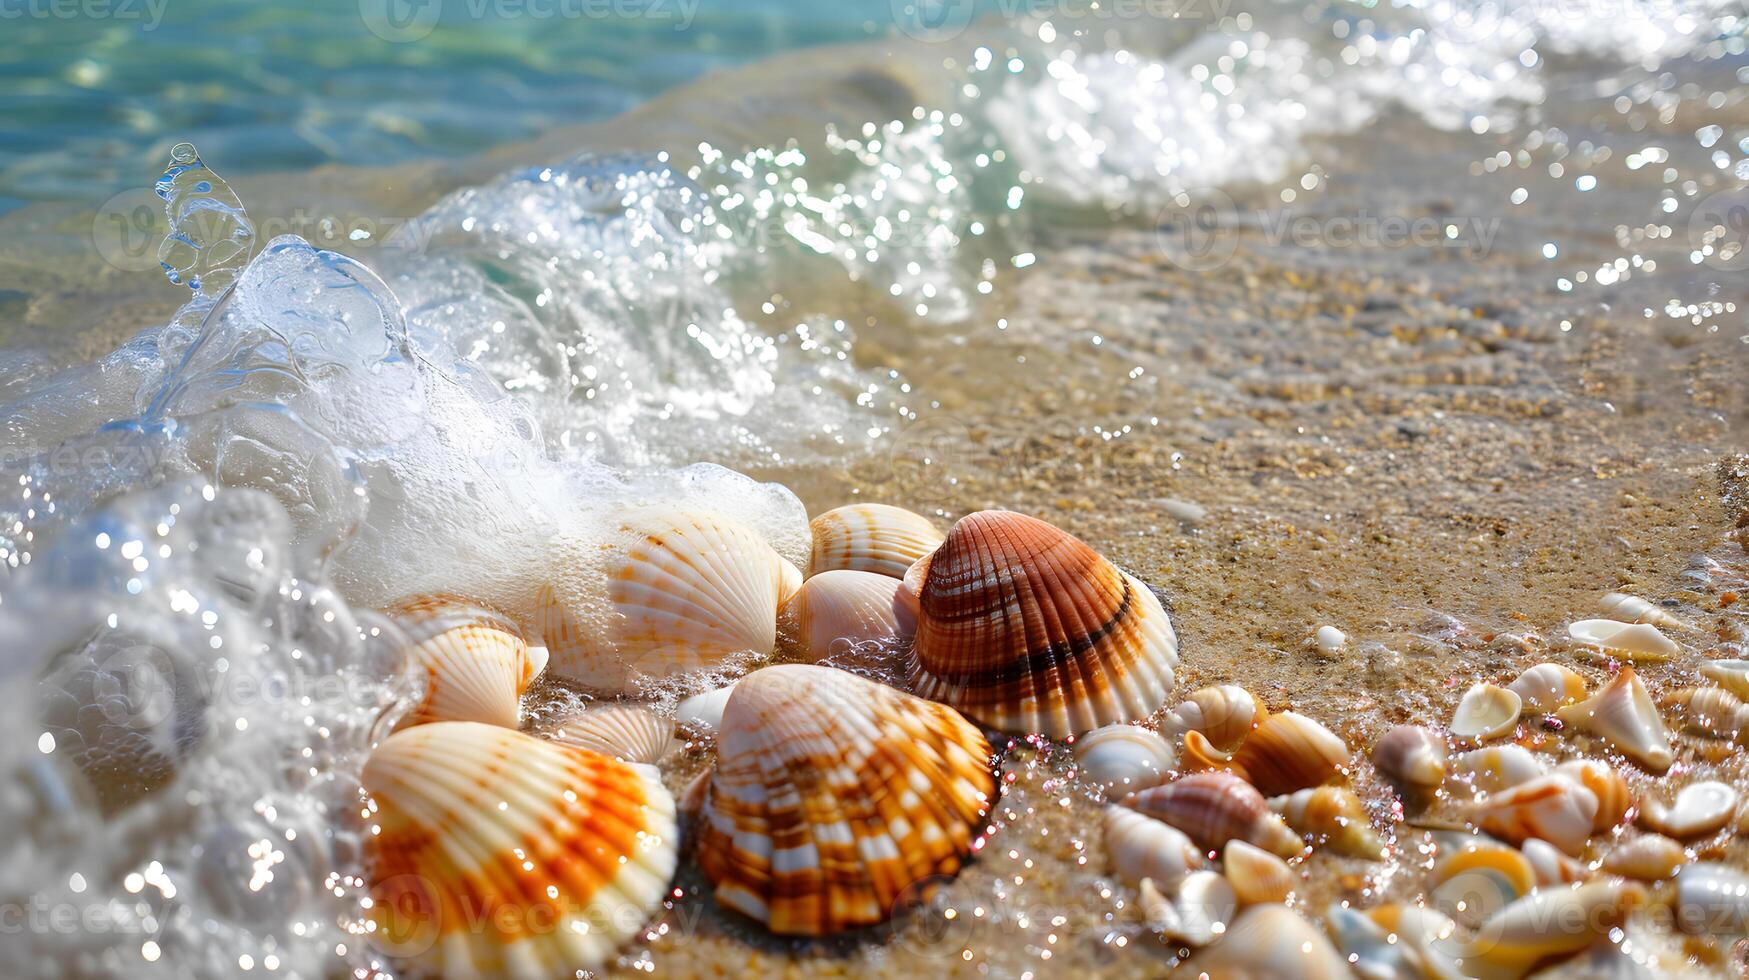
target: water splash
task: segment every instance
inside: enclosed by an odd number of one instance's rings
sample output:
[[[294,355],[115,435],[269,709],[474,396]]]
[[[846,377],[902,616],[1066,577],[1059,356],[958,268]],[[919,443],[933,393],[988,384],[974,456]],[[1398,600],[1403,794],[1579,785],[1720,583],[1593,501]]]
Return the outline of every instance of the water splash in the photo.
[[[218,296],[228,289],[252,255],[256,232],[241,202],[229,185],[203,163],[194,145],[184,142],[173,146],[170,163],[154,185],[154,192],[164,201],[169,230],[157,253],[161,264],[171,283],[185,284],[198,295]]]

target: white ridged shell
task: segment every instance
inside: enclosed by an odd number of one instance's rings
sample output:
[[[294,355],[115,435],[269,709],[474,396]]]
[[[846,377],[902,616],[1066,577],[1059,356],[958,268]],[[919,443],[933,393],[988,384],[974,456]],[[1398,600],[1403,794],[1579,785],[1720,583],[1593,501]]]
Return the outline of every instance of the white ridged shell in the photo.
[[[646,708],[634,705],[605,704],[592,707],[567,719],[552,735],[555,741],[578,746],[630,763],[655,765],[675,746],[672,721]]]
[[[829,510],[812,520],[813,547],[808,575],[813,576],[832,570],[857,570],[901,579],[910,565],[939,546],[945,537],[928,519],[902,508],[880,504],[852,504]]]
[[[1656,605],[1642,598],[1618,592],[1604,593],[1601,602],[1602,608],[1609,617],[1627,623],[1644,623],[1683,629],[1689,628],[1687,623],[1664,611]]]
[[[1597,796],[1577,781],[1565,775],[1550,774],[1490,796],[1472,811],[1472,821],[1491,834],[1518,844],[1532,837],[1548,841],[1572,856],[1580,854],[1592,832],[1598,808]]]
[[[1523,709],[1532,712],[1546,713],[1583,698],[1586,690],[1583,676],[1563,665],[1544,662],[1528,668],[1507,687],[1520,696]]]
[[[1599,735],[1638,765],[1651,772],[1660,773],[1668,769],[1674,760],[1667,733],[1655,705],[1631,666],[1624,664],[1613,681],[1586,700],[1560,709],[1557,714],[1561,721],[1580,730]]]
[[[1520,696],[1510,689],[1484,683],[1472,686],[1466,693],[1455,712],[1451,725],[1452,733],[1459,738],[1480,742],[1506,735],[1515,729],[1521,713],[1522,704]]]
[[[901,580],[872,572],[833,569],[810,577],[783,605],[779,612],[779,632],[796,656],[815,663],[852,654],[863,645],[887,643],[910,636],[916,626],[908,610],[895,603]]]
[[[1122,879],[1135,886],[1143,879],[1151,879],[1164,887],[1170,887],[1190,872],[1205,868],[1207,863],[1198,847],[1184,833],[1161,821],[1122,806],[1107,805],[1104,810],[1103,822],[1106,848],[1110,865]]]
[[[411,642],[407,657],[428,672],[428,685],[420,703],[403,721],[402,726],[441,721],[473,721],[516,729],[520,718],[520,697],[544,667],[544,649],[528,647],[519,629],[505,616],[478,604],[452,596],[428,596],[403,601],[385,611],[402,628]]]
[[[1110,788],[1119,795],[1161,783],[1177,762],[1171,744],[1155,732],[1130,724],[1115,724],[1092,730],[1075,741],[1074,753],[1083,778]]]
[[[1723,659],[1709,661],[1701,667],[1701,673],[1741,699],[1749,699],[1749,660]]]
[[[1666,661],[1681,649],[1678,645],[1660,632],[1657,627],[1646,623],[1628,624],[1606,619],[1594,619],[1574,622],[1568,626],[1569,636],[1577,642],[1602,648],[1612,654],[1629,660],[1657,662]]]
[[[1239,685],[1221,685],[1199,689],[1189,695],[1185,701],[1170,711],[1161,723],[1162,734],[1178,736],[1190,731],[1200,731],[1217,749],[1230,750],[1246,736],[1265,712],[1260,712],[1252,695]]]

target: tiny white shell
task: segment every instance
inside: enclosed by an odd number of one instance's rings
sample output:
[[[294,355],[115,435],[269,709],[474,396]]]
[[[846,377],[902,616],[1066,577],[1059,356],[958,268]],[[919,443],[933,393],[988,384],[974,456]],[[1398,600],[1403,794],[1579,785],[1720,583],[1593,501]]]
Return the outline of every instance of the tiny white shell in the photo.
[[[1076,740],[1074,752],[1083,777],[1115,790],[1132,791],[1159,784],[1173,768],[1176,761],[1172,745],[1156,732],[1133,725],[1120,723],[1093,730]]]
[[[1681,648],[1650,623],[1628,624],[1606,619],[1592,619],[1571,623],[1568,628],[1569,637],[1580,643],[1603,648],[1612,654],[1629,660],[1658,662],[1668,660]]]
[[[1521,713],[1522,703],[1520,696],[1512,690],[1490,684],[1482,683],[1472,686],[1462,699],[1453,717],[1451,729],[1454,736],[1479,742],[1509,734],[1515,729]]]
[[[1199,689],[1167,714],[1161,725],[1162,734],[1172,738],[1193,731],[1201,732],[1215,748],[1227,750],[1238,744],[1267,713],[1260,710],[1251,694],[1241,686],[1228,684]]]
[[[1105,846],[1112,866],[1124,881],[1138,885],[1142,879],[1150,879],[1170,887],[1194,870],[1206,867],[1206,861],[1201,851],[1184,833],[1161,821],[1122,806],[1108,805],[1104,808]]]
[[[1682,789],[1670,805],[1650,796],[1642,799],[1639,820],[1641,824],[1664,835],[1681,840],[1704,836],[1715,832],[1725,826],[1735,811],[1740,798],[1736,790],[1725,783],[1708,780],[1694,783]]]
[[[1314,636],[1314,644],[1320,652],[1327,656],[1333,656],[1340,653],[1346,644],[1347,640],[1346,634],[1335,626],[1323,625],[1316,630]]]

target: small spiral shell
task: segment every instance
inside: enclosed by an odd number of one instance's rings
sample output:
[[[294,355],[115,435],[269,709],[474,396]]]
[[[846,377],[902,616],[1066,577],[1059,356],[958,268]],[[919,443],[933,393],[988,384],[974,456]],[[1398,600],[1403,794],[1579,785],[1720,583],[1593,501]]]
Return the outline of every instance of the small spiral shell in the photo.
[[[1188,696],[1185,701],[1170,711],[1160,725],[1164,735],[1179,735],[1192,731],[1200,732],[1211,746],[1229,752],[1251,732],[1255,724],[1269,715],[1243,687],[1229,684],[1199,689]]]
[[[1266,796],[1276,796],[1319,785],[1344,773],[1351,753],[1343,740],[1311,718],[1290,711],[1269,715],[1242,743],[1233,756],[1233,766]]]

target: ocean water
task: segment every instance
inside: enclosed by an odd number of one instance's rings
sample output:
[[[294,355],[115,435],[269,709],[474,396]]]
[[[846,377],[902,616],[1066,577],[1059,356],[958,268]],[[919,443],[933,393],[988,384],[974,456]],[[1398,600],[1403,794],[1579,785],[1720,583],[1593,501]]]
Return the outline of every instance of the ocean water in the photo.
[[[966,508],[948,457],[1002,422],[987,411],[1048,361],[1064,394],[1092,402],[1075,435],[1108,446],[1178,413],[1167,393],[1185,359],[1231,348],[1270,368],[1215,394],[1205,441],[1231,434],[1266,399],[1337,367],[1221,307],[1234,253],[1293,251],[1406,279],[1396,247],[1498,260],[1502,285],[1451,308],[1518,302],[1527,334],[1556,337],[1613,307],[1694,327],[1683,348],[1742,358],[1749,73],[1743,6],[1723,0],[1435,4],[702,6],[679,30],[659,18],[482,16],[446,1],[436,21],[372,19],[388,8],[172,3],[156,26],[28,18],[0,83],[0,149],[6,349],[0,351],[0,634],[7,705],[0,737],[9,843],[0,892],[22,908],[103,909],[100,926],[0,934],[10,960],[44,974],[231,975],[240,967],[311,977],[386,966],[364,932],[356,772],[369,745],[413,692],[394,625],[371,611],[408,594],[461,591],[527,619],[537,590],[614,536],[618,515],[650,504],[711,507],[752,525],[792,559],[805,552],[807,503],[861,491],[950,515]],[[1124,256],[1112,236],[1150,242],[1172,318],[1086,315]],[[376,224],[288,220],[283,200],[315,194],[383,204]],[[1536,401],[1552,383],[1534,373],[1494,380],[1501,400]],[[1704,409],[1728,428],[1746,418],[1741,398]],[[1414,364],[1353,382],[1391,391]],[[1471,182],[1416,181],[1417,165]],[[1443,271],[1414,269],[1439,293]]]

